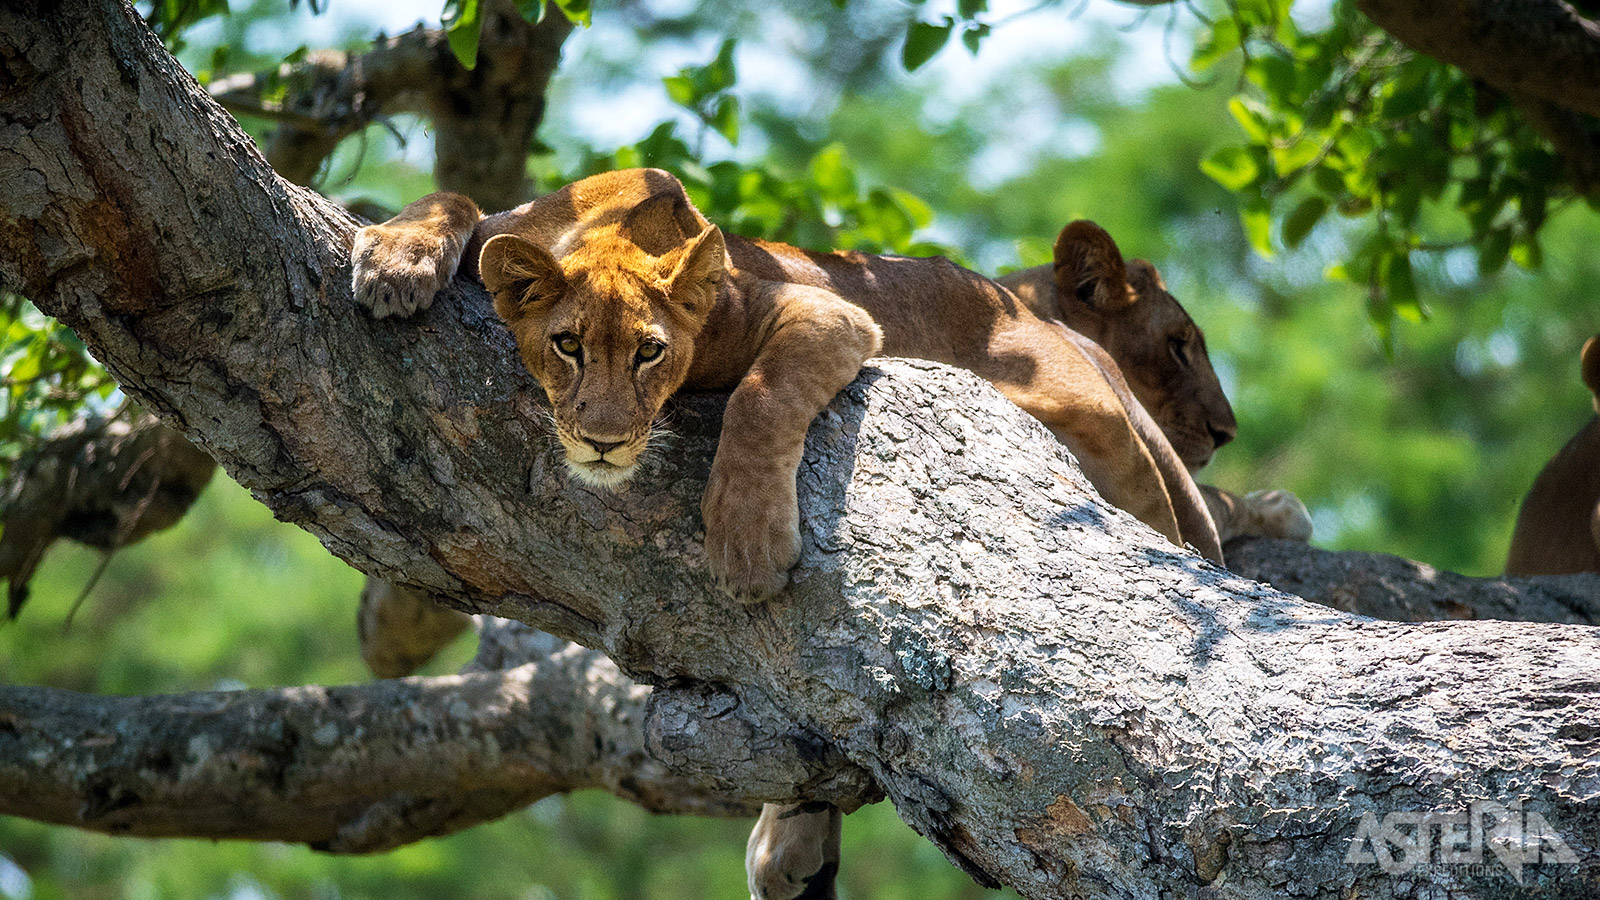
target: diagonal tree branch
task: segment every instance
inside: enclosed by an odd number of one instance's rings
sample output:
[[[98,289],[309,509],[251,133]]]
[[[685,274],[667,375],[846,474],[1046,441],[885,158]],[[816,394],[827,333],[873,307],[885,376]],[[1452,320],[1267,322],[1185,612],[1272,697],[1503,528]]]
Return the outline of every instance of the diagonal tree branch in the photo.
[[[1412,881],[1346,859],[1364,815],[1413,810],[1452,814],[1481,799],[1516,804],[1553,825],[1563,853],[1535,854],[1541,884],[1580,893],[1600,835],[1600,640],[1591,629],[1481,622],[1398,625],[1335,613],[1211,567],[1101,503],[1047,433],[981,381],[928,364],[885,362],[864,372],[813,425],[799,479],[805,551],[792,589],[772,603],[741,608],[712,590],[698,541],[696,509],[720,422],[715,398],[686,398],[677,409],[678,444],[625,494],[594,494],[567,480],[540,430],[541,398],[480,291],[458,287],[415,322],[373,322],[352,306],[345,260],[354,223],[324,200],[282,183],[126,9],[102,0],[39,1],[0,8],[0,276],[73,327],[127,388],[189,433],[282,517],[301,524],[359,568],[438,595],[467,610],[503,614],[604,651],[629,675],[655,685],[651,750],[684,778],[745,784],[760,799],[866,799],[862,774],[915,827],[984,884],[1011,883],[1026,897],[1147,897],[1212,889],[1233,897],[1316,896],[1413,897]],[[1469,871],[1428,872],[1432,884],[1456,897],[1501,896],[1503,883]],[[772,767],[754,751],[787,736],[805,735],[804,750]]]

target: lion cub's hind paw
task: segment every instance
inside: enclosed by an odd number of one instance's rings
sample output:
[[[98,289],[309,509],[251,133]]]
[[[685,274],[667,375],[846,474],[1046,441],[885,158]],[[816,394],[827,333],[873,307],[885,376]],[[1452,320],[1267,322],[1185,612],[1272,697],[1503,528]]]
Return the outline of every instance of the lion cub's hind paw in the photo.
[[[352,288],[357,302],[371,311],[374,317],[407,316],[428,308],[438,292],[448,285],[456,270],[462,251],[459,241],[435,236],[414,234],[399,228],[376,225],[362,228],[357,234],[352,251]]]
[[[1312,537],[1313,525],[1308,510],[1295,494],[1286,490],[1251,491],[1245,498],[1258,529],[1254,532],[1260,536],[1306,542]]]

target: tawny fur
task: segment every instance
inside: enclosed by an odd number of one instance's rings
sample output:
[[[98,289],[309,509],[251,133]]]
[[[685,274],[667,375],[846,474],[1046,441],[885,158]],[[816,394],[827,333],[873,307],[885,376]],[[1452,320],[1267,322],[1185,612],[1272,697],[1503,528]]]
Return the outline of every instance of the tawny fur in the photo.
[[[1054,263],[1017,272],[999,278],[1041,319],[1058,322],[1102,348],[1191,475],[1207,465],[1216,449],[1232,440],[1237,432],[1235,416],[1210,361],[1203,332],[1169,291],[1154,266],[1141,258],[1127,261],[1110,235],[1094,223],[1080,220],[1063,227],[1054,246]],[[1297,497],[1286,491],[1257,491],[1242,497],[1209,485],[1197,486],[1222,543],[1245,534],[1307,541],[1312,533],[1309,513]],[[1184,479],[1173,476],[1174,460],[1156,458],[1171,491],[1185,491]]]
[[[678,388],[733,391],[703,504],[710,564],[719,581],[744,600],[766,596],[782,587],[799,551],[794,475],[810,420],[873,353],[924,358],[966,368],[990,381],[1068,444],[1105,498],[1180,544],[1188,540],[1215,561],[1222,553],[1204,506],[1185,472],[1167,473],[1156,461],[1177,456],[1135,402],[1081,338],[1055,323],[1044,322],[1005,288],[945,260],[808,252],[784,245],[723,236],[699,215],[674,177],[656,170],[631,170],[593,176],[510,212],[482,218],[464,197],[438,193],[415,202],[393,221],[361,231],[356,244],[354,283],[358,300],[375,308],[389,295],[417,296],[443,270],[480,275],[517,338],[525,362],[549,392],[569,462],[596,480],[624,481],[631,457],[664,398]],[[721,242],[725,265],[708,298],[684,301],[669,269],[692,241]],[[641,393],[639,408],[590,435],[578,418],[579,405],[591,417],[603,394]],[[626,365],[650,328],[670,339],[653,375],[629,374]],[[554,338],[574,331],[595,332],[581,373],[556,348]],[[445,255],[422,262],[417,248],[436,247]],[[598,455],[590,442],[620,446]],[[447,253],[458,242],[464,246],[459,261]],[[606,471],[614,451],[620,472]]]
[[[1542,469],[1520,508],[1508,555],[1506,573],[1512,575],[1547,575],[1600,571],[1600,415],[1592,418]],[[1581,375],[1593,395],[1595,410],[1600,414],[1600,334],[1587,340],[1581,351]]]

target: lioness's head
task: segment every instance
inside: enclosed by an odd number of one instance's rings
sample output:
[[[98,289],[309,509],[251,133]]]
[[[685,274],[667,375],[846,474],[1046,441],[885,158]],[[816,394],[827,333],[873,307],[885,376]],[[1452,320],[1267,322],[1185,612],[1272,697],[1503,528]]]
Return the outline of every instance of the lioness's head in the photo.
[[[1203,332],[1166,288],[1155,268],[1143,259],[1127,262],[1108,232],[1091,222],[1079,220],[1063,228],[1054,247],[1055,294],[1062,322],[1100,344],[1115,360],[1139,401],[1144,405],[1188,468],[1196,471],[1208,463],[1215,449],[1233,439],[1237,429],[1234,414],[1208,357]]]
[[[619,225],[604,225],[579,235],[559,260],[541,246],[514,234],[495,235],[483,247],[479,263],[483,283],[494,295],[495,309],[512,330],[525,365],[546,390],[568,468],[584,482],[615,490],[627,482],[649,442],[662,406],[684,381],[693,359],[695,340],[713,306],[727,264],[722,233],[713,225],[658,257],[645,252]]]

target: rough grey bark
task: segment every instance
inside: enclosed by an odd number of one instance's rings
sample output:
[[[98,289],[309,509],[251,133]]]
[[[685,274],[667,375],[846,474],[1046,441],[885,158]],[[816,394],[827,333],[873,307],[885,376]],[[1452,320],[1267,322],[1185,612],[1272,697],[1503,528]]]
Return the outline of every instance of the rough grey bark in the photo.
[[[369,853],[498,818],[552,793],[598,787],[655,811],[709,815],[753,815],[757,806],[723,798],[696,781],[676,776],[646,753],[644,722],[649,689],[632,685],[602,653],[546,640],[538,659],[504,671],[470,671],[457,676],[384,681],[368,685],[197,693],[155,697],[100,697],[44,688],[13,687],[0,691],[0,812],[115,834],[292,841],[339,853]]]
[[[903,817],[982,883],[1011,883],[1026,897],[1412,897],[1426,880],[1451,897],[1504,896],[1511,881],[1485,868],[1407,870],[1345,861],[1364,813],[1464,811],[1472,801],[1516,802],[1551,823],[1581,866],[1548,863],[1533,870],[1551,895],[1582,896],[1600,849],[1600,638],[1589,628],[1481,622],[1401,625],[1342,615],[1216,569],[1100,503],[1045,430],[975,378],[926,364],[887,362],[868,368],[813,425],[799,479],[805,550],[790,591],[766,604],[742,608],[712,590],[697,537],[698,503],[719,423],[716,398],[685,398],[676,411],[677,443],[624,494],[598,494],[568,480],[541,430],[542,401],[480,291],[456,287],[414,322],[373,322],[353,307],[346,285],[351,219],[320,198],[282,183],[125,9],[100,0],[70,0],[0,8],[0,278],[76,329],[129,390],[196,438],[279,516],[303,525],[357,567],[436,594],[465,609],[505,615],[606,652],[626,674],[653,684],[652,749],[684,778],[725,778],[771,801],[807,796],[848,804],[884,791]],[[727,733],[805,748],[773,770]],[[821,770],[785,771],[796,757]]]
[[[275,73],[289,90],[281,102],[264,97],[270,78],[246,73],[220,79],[211,85],[212,94],[231,111],[276,119],[278,124],[267,141],[266,156],[282,177],[308,186],[339,142],[384,117],[405,113],[427,114],[433,124],[437,153],[435,179],[440,189],[468,194],[489,212],[510,208],[528,200],[526,159],[545,108],[545,91],[573,25],[554,8],[537,25],[524,21],[510,2],[499,0],[486,4],[477,65],[468,71],[455,58],[443,31],[418,27],[400,36],[379,40],[371,50],[355,56],[338,51],[320,51]]]

